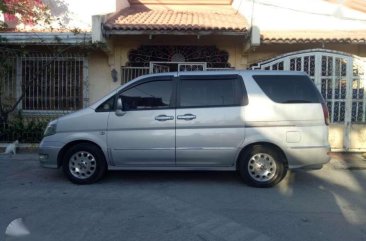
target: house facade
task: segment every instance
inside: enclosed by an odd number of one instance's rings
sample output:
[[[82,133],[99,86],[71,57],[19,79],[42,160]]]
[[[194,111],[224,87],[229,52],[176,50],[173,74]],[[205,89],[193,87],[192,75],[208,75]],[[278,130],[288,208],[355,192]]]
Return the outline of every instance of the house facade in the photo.
[[[20,83],[31,76],[32,71],[42,68],[41,62],[48,58],[55,58],[47,54],[46,47],[64,44],[65,46],[76,45],[83,41],[103,44],[102,48],[93,49],[86,52],[80,51],[75,48],[62,54],[46,70],[44,76],[36,81],[29,89],[20,107],[27,113],[38,115],[44,113],[63,113],[87,106],[120,85],[138,76],[150,73],[213,70],[249,69],[304,71],[308,73],[326,100],[330,113],[331,124],[329,138],[333,150],[366,151],[366,97],[364,93],[365,78],[366,36],[366,14],[362,9],[354,9],[353,5],[340,5],[331,1],[311,0],[319,5],[316,11],[308,6],[298,7],[299,1],[285,1],[287,5],[282,5],[270,0],[255,1],[209,0],[117,0],[114,11],[109,14],[101,14],[90,17],[92,21],[90,32],[82,34],[62,33],[40,33],[42,41],[28,37],[33,33],[2,33],[2,37],[8,38],[7,44],[20,45],[26,42],[31,49],[40,49],[35,54],[15,59],[14,75],[9,77],[9,82],[13,85],[11,93],[18,96]],[[309,23],[302,23],[306,18]],[[53,37],[58,35],[58,41]]]

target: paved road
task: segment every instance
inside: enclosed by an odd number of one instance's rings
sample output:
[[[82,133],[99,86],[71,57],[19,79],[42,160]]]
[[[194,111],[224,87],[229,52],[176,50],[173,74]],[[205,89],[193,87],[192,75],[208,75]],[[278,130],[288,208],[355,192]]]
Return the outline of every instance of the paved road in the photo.
[[[112,172],[100,183],[87,186],[79,186],[69,183],[63,176],[60,170],[41,169],[32,155],[24,155],[14,159],[0,158],[0,240],[45,240],[50,241],[67,240],[104,241],[108,240],[191,241],[222,241],[307,240],[343,240],[366,240],[366,170],[346,170],[334,160],[320,171],[302,172],[304,171],[291,172],[279,186],[269,189],[258,189],[249,187],[242,183],[236,173],[224,172]],[[32,234],[21,238],[5,237],[5,229],[11,221],[20,217]]]

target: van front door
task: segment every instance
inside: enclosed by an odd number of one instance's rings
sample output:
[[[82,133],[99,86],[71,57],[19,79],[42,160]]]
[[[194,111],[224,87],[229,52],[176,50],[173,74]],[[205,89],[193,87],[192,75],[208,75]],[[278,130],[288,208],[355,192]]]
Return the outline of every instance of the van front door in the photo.
[[[173,101],[173,96],[175,85],[172,76],[163,76],[146,79],[134,85],[118,94],[118,97],[122,103],[122,109],[110,114],[108,124],[108,148],[113,164],[117,166],[174,166],[175,162],[175,107]]]

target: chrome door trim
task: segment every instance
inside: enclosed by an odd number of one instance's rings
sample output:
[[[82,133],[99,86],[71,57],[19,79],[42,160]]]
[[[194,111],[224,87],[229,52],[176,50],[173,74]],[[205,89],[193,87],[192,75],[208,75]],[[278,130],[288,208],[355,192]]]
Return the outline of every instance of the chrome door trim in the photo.
[[[172,120],[174,119],[174,116],[160,115],[159,115],[155,117],[155,120],[159,121],[163,121]]]
[[[177,119],[182,120],[191,120],[196,119],[196,115],[195,115],[188,113],[183,115],[179,115],[178,114]]]
[[[176,150],[234,150],[238,148],[228,147],[177,147]]]

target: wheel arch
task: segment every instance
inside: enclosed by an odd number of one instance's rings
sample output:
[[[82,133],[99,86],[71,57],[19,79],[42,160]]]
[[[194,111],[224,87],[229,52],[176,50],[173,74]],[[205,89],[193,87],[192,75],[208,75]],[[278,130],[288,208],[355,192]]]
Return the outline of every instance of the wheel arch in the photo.
[[[96,146],[103,155],[107,163],[108,163],[106,154],[105,153],[101,147],[96,143],[92,141],[88,140],[75,140],[73,141],[72,141],[63,146],[59,152],[57,158],[57,163],[58,167],[61,167],[62,165],[62,161],[68,149],[75,145],[79,144],[84,143],[90,144]]]
[[[242,157],[252,148],[257,145],[264,146],[271,148],[272,148],[282,154],[284,158],[284,162],[285,168],[288,168],[288,161],[287,157],[285,153],[281,147],[273,143],[264,141],[257,141],[259,142],[255,142],[248,144],[242,148],[236,160],[236,170],[238,170],[238,166]]]

